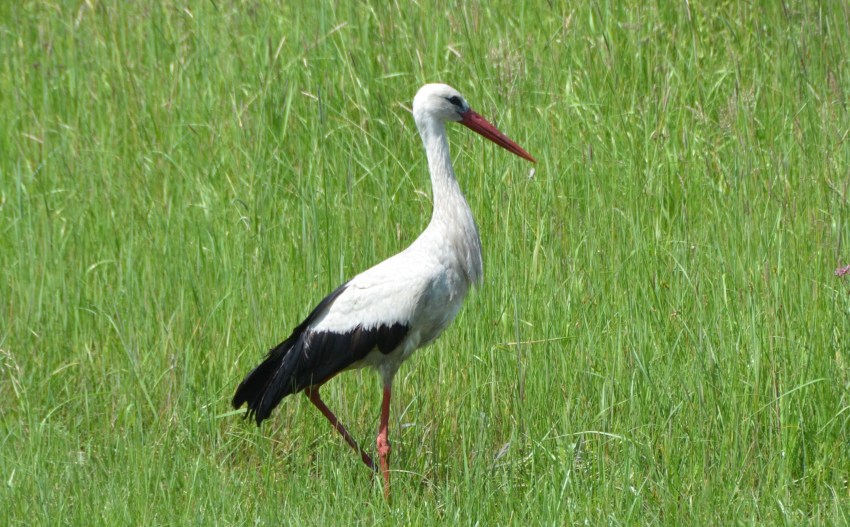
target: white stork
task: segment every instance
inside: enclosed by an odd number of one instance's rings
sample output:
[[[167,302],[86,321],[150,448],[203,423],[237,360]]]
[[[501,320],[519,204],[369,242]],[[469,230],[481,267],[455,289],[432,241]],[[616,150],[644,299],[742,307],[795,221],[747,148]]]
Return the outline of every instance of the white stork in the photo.
[[[458,122],[524,159],[536,162],[529,154],[471,109],[459,92],[446,84],[427,84],[418,91],[413,102],[413,115],[426,151],[433,191],[433,213],[429,225],[408,248],[349,280],[324,298],[288,338],[269,351],[264,361],[247,375],[237,389],[232,401],[236,409],[247,403],[246,417],[253,416],[258,426],[287,395],[302,391],[371,469],[378,470],[370,455],[362,449],[321,399],[319,389],[325,382],[344,370],[369,366],[378,370],[383,380],[383,394],[377,448],[386,497],[390,490],[388,424],[392,381],[401,364],[416,350],[434,341],[455,318],[471,286],[479,284],[482,277],[482,260],[478,230],[470,208],[462,193],[453,171],[445,127],[446,122]]]

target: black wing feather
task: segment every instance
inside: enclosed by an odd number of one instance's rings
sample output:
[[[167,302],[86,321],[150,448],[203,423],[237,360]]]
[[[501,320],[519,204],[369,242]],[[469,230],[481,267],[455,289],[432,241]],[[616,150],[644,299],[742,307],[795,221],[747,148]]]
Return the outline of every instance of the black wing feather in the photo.
[[[338,288],[321,301],[302,323],[298,325],[287,339],[270,350],[264,361],[247,375],[237,389],[232,401],[233,407],[238,408],[247,402],[248,408],[246,417],[253,416],[259,425],[286,396],[312,386],[320,384],[363,358],[376,347],[383,353],[391,353],[401,342],[410,328],[400,323],[367,328],[358,325],[346,333],[306,331],[310,324],[347,288],[347,283]]]

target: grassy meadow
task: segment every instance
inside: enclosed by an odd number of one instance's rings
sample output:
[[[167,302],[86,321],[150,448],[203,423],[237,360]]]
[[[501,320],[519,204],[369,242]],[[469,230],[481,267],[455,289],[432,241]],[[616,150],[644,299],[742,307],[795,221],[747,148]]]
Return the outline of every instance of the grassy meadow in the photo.
[[[850,523],[850,277],[836,277],[835,268],[850,262],[850,7],[841,2],[402,2],[40,1],[0,3],[0,525],[838,525]],[[305,397],[291,397],[260,430],[228,405],[241,377],[337,284],[407,246],[426,225],[432,208],[427,166],[409,109],[419,85],[437,80],[455,85],[475,109],[539,159],[533,166],[458,126],[449,127],[456,171],[480,227],[486,278],[443,338],[408,361],[396,378],[391,420],[393,500],[385,503],[380,486]],[[341,374],[322,393],[361,444],[373,450],[381,397],[379,376],[367,371]]]

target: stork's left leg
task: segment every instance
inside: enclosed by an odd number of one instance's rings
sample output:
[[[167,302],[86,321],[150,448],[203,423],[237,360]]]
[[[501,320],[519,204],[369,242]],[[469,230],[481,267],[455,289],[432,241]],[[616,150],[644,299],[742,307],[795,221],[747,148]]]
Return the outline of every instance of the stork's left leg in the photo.
[[[305,389],[305,393],[309,399],[329,421],[336,430],[342,435],[345,440],[353,449],[359,453],[364,464],[372,470],[376,469],[375,465],[372,459],[357,443],[337,417],[333,414],[321,398],[319,394],[319,386],[311,386]]]
[[[384,480],[384,490],[385,498],[389,499],[390,491],[389,459],[390,451],[390,444],[388,438],[388,427],[391,392],[391,388],[389,384],[384,386],[380,424],[377,440],[377,448],[381,472]]]

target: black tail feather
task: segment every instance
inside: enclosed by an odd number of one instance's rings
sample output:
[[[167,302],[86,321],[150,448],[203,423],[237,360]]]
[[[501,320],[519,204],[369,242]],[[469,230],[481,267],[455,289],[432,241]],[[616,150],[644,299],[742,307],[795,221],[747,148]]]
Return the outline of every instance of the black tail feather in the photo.
[[[354,325],[350,330],[341,332],[307,330],[309,325],[345,289],[344,285],[325,298],[309,316],[293,332],[287,339],[269,351],[264,361],[247,375],[237,389],[232,401],[233,407],[238,408],[245,404],[249,407],[245,417],[253,417],[258,426],[266,419],[283,398],[311,386],[317,386],[364,358],[373,350],[377,349],[384,354],[391,353],[403,340],[409,329],[407,325],[398,322],[364,329],[361,325]]]
[[[258,426],[266,419],[283,398],[295,391],[290,380],[291,375],[286,372],[286,361],[287,354],[292,348],[292,339],[288,339],[270,350],[263,362],[251,371],[240,384],[232,400],[233,408],[238,408],[247,403],[246,418],[254,417]]]
[[[322,300],[301,324],[296,327],[288,338],[269,351],[263,362],[248,374],[240,384],[232,400],[233,407],[237,409],[247,402],[248,408],[246,417],[254,417],[258,426],[266,419],[283,398],[304,388],[312,383],[312,374],[304,374],[305,367],[300,359],[303,354],[304,342],[303,338],[307,328],[345,289],[348,284],[343,284]]]

